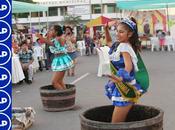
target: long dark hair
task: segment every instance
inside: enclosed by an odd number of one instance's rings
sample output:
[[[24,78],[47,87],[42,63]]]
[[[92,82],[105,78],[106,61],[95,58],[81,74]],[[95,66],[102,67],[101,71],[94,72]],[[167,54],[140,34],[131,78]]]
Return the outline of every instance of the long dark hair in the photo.
[[[134,30],[125,23],[121,23],[123,24],[127,27],[130,32],[133,32],[132,36],[129,38],[129,41],[132,46],[133,50],[134,48],[135,53],[137,53],[141,51],[141,42],[139,40],[138,31],[137,24],[136,20],[132,17],[129,19],[134,22],[135,24],[136,22],[136,26]]]
[[[55,25],[53,26],[57,36],[61,36],[63,34],[63,30],[61,26],[59,25]]]

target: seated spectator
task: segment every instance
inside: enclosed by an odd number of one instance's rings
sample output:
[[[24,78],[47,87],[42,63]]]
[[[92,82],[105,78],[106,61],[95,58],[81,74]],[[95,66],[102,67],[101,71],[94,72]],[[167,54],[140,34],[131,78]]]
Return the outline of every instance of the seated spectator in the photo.
[[[28,49],[27,42],[25,41],[23,41],[21,45],[21,51],[19,53],[19,57],[21,64],[25,77],[25,79],[26,83],[30,84],[32,83],[33,75],[33,66],[32,64],[34,59],[33,58],[33,53],[32,51]]]

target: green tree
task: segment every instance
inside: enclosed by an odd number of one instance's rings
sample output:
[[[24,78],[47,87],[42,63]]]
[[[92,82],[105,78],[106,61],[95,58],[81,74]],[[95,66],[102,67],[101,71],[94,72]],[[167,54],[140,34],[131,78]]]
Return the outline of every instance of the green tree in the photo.
[[[64,15],[64,23],[70,25],[75,26],[79,25],[81,20],[81,16],[70,15],[66,15],[65,17]]]

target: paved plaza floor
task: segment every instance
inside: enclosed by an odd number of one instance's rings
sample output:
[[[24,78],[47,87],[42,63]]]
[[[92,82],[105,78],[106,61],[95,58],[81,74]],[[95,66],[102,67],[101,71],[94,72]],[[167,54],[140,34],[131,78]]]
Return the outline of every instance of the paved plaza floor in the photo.
[[[49,70],[41,72],[37,72],[34,76],[34,82],[29,85],[24,83],[20,85],[13,85],[13,107],[25,107],[32,106],[36,112],[34,125],[29,130],[80,130],[80,123],[79,114],[85,110],[89,108],[105,105],[109,105],[110,101],[106,97],[104,94],[104,86],[108,79],[104,77],[101,78],[97,77],[98,59],[97,55],[94,56],[83,56],[78,58],[78,62],[76,68],[76,73],[75,77],[69,77],[65,76],[65,83],[75,83],[77,92],[76,95],[76,101],[75,108],[72,110],[60,112],[48,112],[44,111],[42,105],[39,90],[41,86],[50,84],[52,76],[52,72]],[[175,108],[175,62],[175,52],[151,52],[146,50],[142,52],[142,56],[148,69],[150,76],[150,85],[149,92],[144,95],[140,100],[140,104],[155,106],[161,108],[164,112],[164,130],[175,130],[175,116],[174,112]]]

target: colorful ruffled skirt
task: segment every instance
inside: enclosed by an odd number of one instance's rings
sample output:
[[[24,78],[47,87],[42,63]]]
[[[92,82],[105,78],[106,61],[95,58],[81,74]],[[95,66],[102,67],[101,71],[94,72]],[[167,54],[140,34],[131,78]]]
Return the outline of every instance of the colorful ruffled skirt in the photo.
[[[115,106],[127,106],[131,104],[134,104],[134,102],[128,101],[122,97],[119,91],[114,82],[110,81],[108,81],[108,82],[105,86],[105,93],[106,91],[105,95],[111,100],[112,100],[112,104]],[[138,91],[140,91],[143,95],[144,91],[139,84],[135,83],[137,84],[134,84],[134,85]]]
[[[73,61],[68,54],[63,55],[59,56],[58,56],[53,59],[51,67],[52,69],[52,71],[64,71],[69,69],[73,67],[74,66]]]

